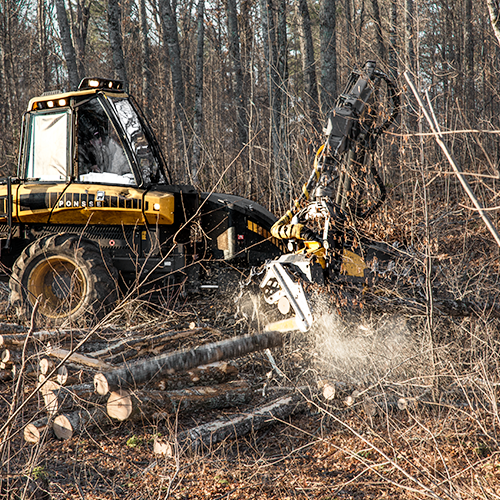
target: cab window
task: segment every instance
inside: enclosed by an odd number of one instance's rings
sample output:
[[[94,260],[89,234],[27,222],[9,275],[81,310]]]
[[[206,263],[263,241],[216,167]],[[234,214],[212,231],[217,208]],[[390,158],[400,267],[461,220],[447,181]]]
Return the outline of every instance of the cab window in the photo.
[[[66,181],[68,177],[68,169],[70,150],[70,133],[71,113],[69,109],[64,111],[30,114],[28,121],[28,152],[24,178],[29,180],[50,181]]]
[[[82,182],[135,185],[136,183],[127,153],[113,123],[104,110],[98,98],[95,98],[78,107],[77,117],[78,163],[78,180]]]

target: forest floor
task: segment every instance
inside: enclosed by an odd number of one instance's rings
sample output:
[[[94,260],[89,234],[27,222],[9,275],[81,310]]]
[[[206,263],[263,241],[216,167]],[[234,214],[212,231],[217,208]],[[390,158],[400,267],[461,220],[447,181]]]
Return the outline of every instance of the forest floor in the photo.
[[[435,319],[432,339],[426,334],[425,319],[385,315],[348,325],[335,318],[326,318],[311,333],[288,335],[285,346],[272,352],[284,376],[278,373],[263,353],[254,353],[237,361],[240,377],[251,382],[257,398],[279,386],[302,390],[304,403],[297,412],[284,420],[274,419],[264,428],[235,439],[229,439],[196,453],[175,447],[168,457],[153,454],[154,439],[160,437],[174,443],[178,432],[232,413],[251,411],[251,406],[236,409],[179,413],[168,418],[108,424],[87,429],[67,441],[57,441],[50,432],[35,447],[24,442],[20,430],[28,422],[43,415],[36,397],[15,421],[2,457],[3,490],[0,483],[0,499],[10,500],[9,486],[22,476],[32,477],[39,489],[31,496],[18,498],[93,499],[311,499],[496,499],[500,498],[499,397],[499,320],[485,318]],[[175,309],[159,313],[137,308],[121,324],[148,332],[154,323],[177,330],[188,329],[192,325],[208,327],[214,332],[206,341],[246,333],[247,325],[234,317],[233,297],[213,297],[177,304]],[[13,384],[0,382],[0,424],[6,420],[12,398]],[[338,396],[329,402],[322,399],[318,386],[326,379],[338,385]],[[34,379],[24,377],[24,395],[36,388]],[[396,402],[404,396],[411,404],[401,410]],[[4,313],[0,321],[13,322],[13,318]],[[350,405],[345,402],[355,390],[356,397]]]

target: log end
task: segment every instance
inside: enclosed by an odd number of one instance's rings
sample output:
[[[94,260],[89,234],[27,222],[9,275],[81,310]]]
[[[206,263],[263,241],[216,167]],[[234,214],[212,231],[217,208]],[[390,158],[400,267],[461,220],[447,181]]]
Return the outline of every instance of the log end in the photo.
[[[157,437],[156,436],[154,442],[153,446],[153,450],[154,454],[163,456],[172,457],[174,456],[174,452],[172,444],[167,441],[161,439]]]
[[[107,380],[104,374],[102,373],[97,373],[94,377],[94,386],[95,392],[102,396],[104,396],[108,394],[109,390],[109,385]]]
[[[74,431],[73,427],[69,419],[64,415],[58,415],[53,422],[53,430],[57,438],[61,440],[66,440],[70,439],[73,435]]]
[[[133,410],[133,405],[132,400],[128,391],[124,390],[119,390],[111,392],[111,393],[107,402],[106,410],[108,415],[112,418],[117,420],[122,421],[126,420],[131,414]]]
[[[68,381],[69,373],[67,367],[63,365],[58,369],[57,376],[57,382],[62,386],[66,385],[67,381]]]
[[[39,363],[39,369],[41,374],[46,375],[54,368],[54,364],[53,361],[47,358],[42,358]]]
[[[40,428],[40,429],[35,426],[34,424],[30,423],[24,429],[23,435],[25,441],[31,444],[38,444],[40,441],[41,437],[41,433],[44,429],[44,427]]]

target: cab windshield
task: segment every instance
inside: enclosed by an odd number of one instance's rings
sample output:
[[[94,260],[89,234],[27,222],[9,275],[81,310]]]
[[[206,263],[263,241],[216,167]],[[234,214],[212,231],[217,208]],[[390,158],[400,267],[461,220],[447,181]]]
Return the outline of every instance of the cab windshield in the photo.
[[[165,180],[157,158],[154,153],[154,148],[148,139],[139,117],[136,111],[128,99],[124,98],[120,98],[110,97],[108,100],[112,105],[120,122],[134,154],[144,183],[146,184],[157,183],[164,184]]]

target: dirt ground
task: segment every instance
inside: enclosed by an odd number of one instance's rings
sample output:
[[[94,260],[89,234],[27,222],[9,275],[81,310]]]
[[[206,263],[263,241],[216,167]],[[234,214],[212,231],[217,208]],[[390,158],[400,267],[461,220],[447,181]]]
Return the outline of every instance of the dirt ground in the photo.
[[[458,499],[500,499],[500,473],[498,393],[496,323],[460,322],[469,333],[462,339],[471,355],[457,361],[452,340],[433,343],[434,355],[429,357],[425,336],[416,323],[386,318],[383,322],[349,325],[347,338],[338,324],[327,322],[318,334],[289,336],[284,347],[272,353],[284,376],[275,371],[264,353],[251,354],[237,361],[240,377],[252,383],[255,399],[246,407],[208,412],[180,413],[163,419],[145,418],[137,422],[107,423],[86,428],[82,433],[66,441],[57,441],[50,430],[35,447],[24,442],[20,431],[27,422],[44,415],[39,395],[30,403],[14,422],[2,455],[0,498],[105,499],[325,499],[412,499],[427,498]],[[183,430],[236,412],[245,413],[280,386],[303,393],[303,404],[286,420],[271,419],[266,427],[195,453],[175,447],[175,437]],[[195,325],[214,329],[201,340],[207,342],[246,332],[247,325],[235,319],[232,300],[210,298],[178,304],[177,310],[158,313],[137,308],[128,318],[120,317],[122,326],[141,326],[149,333],[154,325],[180,330]],[[13,382],[0,382],[0,422],[5,422],[12,400]],[[335,382],[339,394],[333,400],[325,401],[317,384],[325,379]],[[171,456],[160,456],[153,453],[155,437],[174,443]],[[29,394],[36,386],[33,376],[23,377],[23,395]],[[402,410],[397,403],[402,396],[410,403]],[[326,346],[335,346],[334,353],[326,353]],[[5,313],[0,321],[13,321]],[[353,404],[345,404],[355,391]]]

